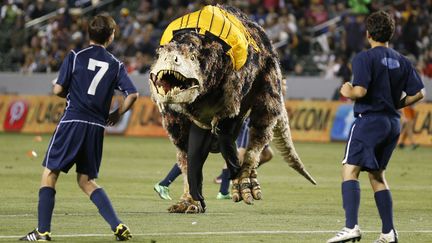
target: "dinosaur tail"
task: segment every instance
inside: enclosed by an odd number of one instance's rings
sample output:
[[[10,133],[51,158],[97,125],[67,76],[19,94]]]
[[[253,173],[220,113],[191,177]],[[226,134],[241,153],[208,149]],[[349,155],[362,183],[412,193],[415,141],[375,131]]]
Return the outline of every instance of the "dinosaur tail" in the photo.
[[[305,168],[303,164],[294,147],[289,126],[289,122],[287,113],[285,109],[283,109],[283,113],[278,120],[276,125],[273,131],[274,133],[273,143],[280,152],[284,159],[288,164],[291,167],[303,176],[313,184],[316,185],[316,182],[310,174]]]

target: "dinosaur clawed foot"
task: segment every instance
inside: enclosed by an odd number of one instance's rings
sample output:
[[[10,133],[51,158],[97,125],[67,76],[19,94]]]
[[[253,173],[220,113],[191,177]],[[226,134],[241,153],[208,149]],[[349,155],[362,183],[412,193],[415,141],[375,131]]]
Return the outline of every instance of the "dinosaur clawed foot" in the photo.
[[[238,179],[234,179],[232,182],[232,187],[231,191],[232,199],[234,202],[238,202],[242,200],[242,198],[240,194],[240,186],[239,181]]]
[[[193,199],[189,198],[188,199],[184,199],[169,207],[168,210],[169,213],[183,213],[194,214],[205,213],[205,211],[206,209],[202,207],[201,203],[198,201],[194,201]]]
[[[262,194],[260,185],[257,179],[255,178],[243,178],[239,180],[238,179],[234,180],[233,181],[231,193],[232,194],[232,198],[234,202],[238,202],[242,200],[248,205],[252,205],[254,200],[261,200],[262,198]]]
[[[262,194],[260,185],[257,179],[255,178],[251,178],[250,181],[251,181],[251,185],[252,195],[255,200],[261,200],[262,198]]]

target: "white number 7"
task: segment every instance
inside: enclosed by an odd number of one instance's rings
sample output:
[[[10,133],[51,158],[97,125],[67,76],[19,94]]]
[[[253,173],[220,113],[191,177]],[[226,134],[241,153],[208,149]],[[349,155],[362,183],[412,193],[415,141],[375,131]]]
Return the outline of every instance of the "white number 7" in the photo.
[[[88,69],[92,71],[96,71],[96,67],[100,67],[99,71],[97,72],[92,81],[90,85],[88,90],[88,94],[93,95],[95,95],[96,89],[99,83],[104,75],[108,69],[109,65],[107,62],[100,61],[90,58],[89,60]]]

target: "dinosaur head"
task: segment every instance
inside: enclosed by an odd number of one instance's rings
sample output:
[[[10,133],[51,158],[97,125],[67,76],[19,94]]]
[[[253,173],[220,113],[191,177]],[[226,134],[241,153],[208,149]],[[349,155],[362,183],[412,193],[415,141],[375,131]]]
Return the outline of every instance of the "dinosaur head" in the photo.
[[[150,84],[153,97],[160,103],[192,103],[200,93],[203,86],[204,78],[200,69],[200,65],[198,57],[201,44],[199,36],[189,35],[187,37],[183,35],[183,38],[177,39],[158,49],[157,54],[157,59],[150,71]]]
[[[225,63],[229,63],[229,59],[224,54],[222,47],[219,43],[210,40],[192,31],[176,34],[171,41],[157,50],[157,59],[153,65],[150,72],[150,83],[152,95],[156,102],[164,104],[191,104],[200,96],[205,95],[209,89],[216,87],[226,68],[222,68]]]

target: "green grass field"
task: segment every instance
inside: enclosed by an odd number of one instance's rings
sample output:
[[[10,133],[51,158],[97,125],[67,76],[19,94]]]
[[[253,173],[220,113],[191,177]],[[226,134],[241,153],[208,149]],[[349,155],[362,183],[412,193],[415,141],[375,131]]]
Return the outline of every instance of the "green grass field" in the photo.
[[[344,222],[340,191],[340,163],[344,150],[344,143],[319,144],[315,143],[296,143],[297,149],[307,168],[319,184],[315,187],[285,164],[279,155],[259,170],[264,199],[251,206],[226,200],[215,200],[219,186],[211,182],[223,166],[220,154],[212,154],[204,166],[204,193],[207,199],[207,213],[200,215],[169,214],[166,210],[173,202],[161,200],[153,190],[153,185],[164,177],[175,161],[175,149],[167,139],[131,138],[106,136],[103,159],[98,183],[105,188],[122,220],[131,228],[135,242],[324,242],[343,226]],[[14,242],[37,225],[37,207],[39,182],[42,169],[41,164],[50,136],[43,136],[43,142],[35,142],[33,135],[0,134],[0,183],[1,187],[0,214],[0,242]],[[408,149],[395,151],[387,175],[393,194],[395,223],[400,235],[400,242],[432,242],[432,148],[421,147],[414,151]],[[114,242],[111,231],[94,206],[76,185],[74,167],[69,174],[62,174],[58,183],[52,227],[52,238],[58,242]],[[361,188],[360,225],[364,232],[362,242],[371,242],[379,235],[381,224],[366,174],[361,174]],[[171,197],[178,198],[182,192],[182,178],[178,178],[171,186]],[[38,153],[38,158],[31,158],[25,153],[31,149]]]

